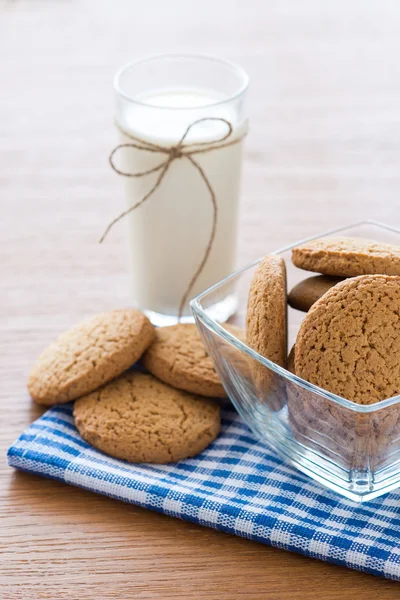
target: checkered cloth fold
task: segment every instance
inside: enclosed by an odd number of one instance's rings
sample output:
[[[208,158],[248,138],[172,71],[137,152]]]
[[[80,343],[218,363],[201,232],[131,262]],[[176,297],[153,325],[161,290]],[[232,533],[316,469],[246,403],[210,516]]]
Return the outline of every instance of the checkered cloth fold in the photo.
[[[236,413],[224,410],[222,433],[213,444],[197,457],[168,465],[136,465],[113,459],[90,447],[79,435],[74,425],[71,404],[52,408],[29,427],[9,449],[8,462],[13,467],[52,478],[121,500],[260,542],[392,579],[400,580],[400,491],[361,505],[341,498],[296,471],[255,439]]]

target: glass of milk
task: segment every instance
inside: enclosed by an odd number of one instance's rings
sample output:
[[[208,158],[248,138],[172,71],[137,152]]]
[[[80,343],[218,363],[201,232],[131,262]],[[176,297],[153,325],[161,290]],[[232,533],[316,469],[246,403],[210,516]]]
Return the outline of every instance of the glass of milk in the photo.
[[[218,209],[215,239],[208,259],[183,308],[182,321],[192,321],[189,300],[234,271],[243,144],[247,126],[244,104],[248,81],[246,73],[239,67],[229,62],[203,56],[189,55],[162,55],[132,62],[117,72],[114,83],[116,102],[116,123],[120,132],[120,142],[130,144],[132,135],[146,143],[168,148],[179,142],[189,125],[200,119],[208,119],[192,127],[184,143],[204,148],[222,138],[228,132],[228,125],[212,117],[228,120],[233,129],[228,141],[237,141],[232,145],[202,153],[194,156],[207,178],[214,192]],[[198,169],[185,157],[174,159],[157,190],[137,209],[127,215],[132,302],[144,311],[155,325],[176,324],[181,301],[193,276],[201,263],[209,241],[213,224],[213,206],[209,190]],[[122,171],[133,174],[147,172],[166,160],[167,154],[124,146],[114,155],[114,161]],[[127,206],[131,206],[143,198],[155,184],[160,171],[138,177],[120,177],[124,181]],[[225,321],[236,309],[236,298],[233,290],[227,290],[226,296],[216,303],[213,314],[219,321]]]

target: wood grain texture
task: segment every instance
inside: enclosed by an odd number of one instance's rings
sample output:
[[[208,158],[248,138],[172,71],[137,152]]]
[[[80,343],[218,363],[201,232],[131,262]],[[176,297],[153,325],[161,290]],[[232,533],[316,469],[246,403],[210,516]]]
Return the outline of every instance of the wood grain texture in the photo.
[[[35,356],[59,331],[92,313],[129,304],[123,228],[116,230],[102,247],[95,243],[105,224],[123,205],[121,182],[107,166],[107,155],[114,141],[111,81],[115,68],[133,57],[165,51],[198,52],[221,55],[243,64],[252,80],[249,102],[251,129],[246,145],[238,263],[242,264],[279,246],[324,229],[370,216],[399,226],[400,157],[400,4],[395,0],[371,1],[267,0],[137,1],[89,0],[0,0],[0,279],[0,358],[2,418],[0,424],[0,595],[2,599],[100,600],[133,598],[281,599],[393,599],[399,595],[398,584],[288,553],[152,513],[54,482],[14,472],[5,465],[5,449],[41,411],[30,402],[25,389],[26,374]]]

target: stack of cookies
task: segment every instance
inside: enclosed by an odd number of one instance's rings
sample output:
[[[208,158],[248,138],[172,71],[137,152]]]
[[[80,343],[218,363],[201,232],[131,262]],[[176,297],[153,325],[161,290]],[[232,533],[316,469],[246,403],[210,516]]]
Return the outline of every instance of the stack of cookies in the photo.
[[[292,259],[297,267],[323,274],[318,277],[307,279],[293,289],[289,295],[289,302],[292,306],[310,309],[300,327],[294,353],[294,370],[297,375],[320,387],[360,404],[372,404],[400,393],[400,362],[398,353],[400,349],[400,248],[389,244],[382,244],[368,240],[342,237],[338,238],[323,238],[309,242],[294,249]]]
[[[217,400],[208,399],[225,396],[224,389],[205,350],[195,325],[183,324],[156,329],[139,310],[116,310],[98,315],[76,326],[62,335],[41,354],[29,375],[28,388],[33,399],[40,404],[51,405],[75,401],[74,410],[75,423],[82,437],[93,446],[114,457],[134,462],[167,463],[193,456],[205,449],[218,435],[220,428],[220,408]],[[130,369],[139,359],[147,372]]]
[[[361,405],[369,405],[400,394],[400,247],[359,238],[329,237],[308,242],[295,248],[291,258],[296,267],[320,274],[303,280],[291,290],[288,296],[288,305],[307,313],[301,323],[296,342],[287,359],[281,355],[286,345],[286,327],[285,266],[282,258],[275,256],[266,257],[259,265],[250,290],[247,317],[247,340],[249,345],[268,358],[316,386]],[[289,383],[286,387],[286,397],[292,429],[297,436],[315,440],[318,434],[320,444],[329,444],[329,440],[334,440],[332,452],[337,452],[338,447],[347,448],[354,458],[355,445],[361,438],[379,447],[398,434],[399,410],[385,411],[384,419],[379,413],[367,415],[344,409],[321,396]],[[361,447],[356,452],[366,450]]]

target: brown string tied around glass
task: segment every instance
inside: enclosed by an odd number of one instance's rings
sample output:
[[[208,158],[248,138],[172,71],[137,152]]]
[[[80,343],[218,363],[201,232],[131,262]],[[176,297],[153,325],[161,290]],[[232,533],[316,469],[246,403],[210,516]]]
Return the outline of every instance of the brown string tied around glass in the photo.
[[[187,159],[199,173],[202,178],[209,193],[213,209],[213,218],[211,231],[202,260],[191,278],[180,302],[178,310],[178,320],[180,321],[186,303],[191,291],[207,262],[215,239],[218,216],[218,206],[214,190],[204,170],[193,156],[206,153],[239,143],[245,137],[246,132],[232,140],[233,126],[227,119],[216,117],[206,117],[197,120],[190,124],[177,144],[169,147],[152,143],[126,132],[119,127],[124,135],[129,138],[131,142],[117,145],[112,151],[109,157],[110,164],[114,171],[121,176],[137,178],[154,173],[159,173],[154,185],[140,200],[121,213],[109,223],[99,241],[101,244],[113,226],[119,221],[146,202],[160,186],[171,164],[176,160]],[[133,148],[144,151],[163,154],[167,157],[159,164],[148,170],[134,173],[122,171],[114,164],[114,157],[121,148]],[[184,143],[191,129],[198,124],[206,121],[218,121],[224,123],[228,129],[227,133],[220,138],[209,142],[198,142],[190,144]]]

